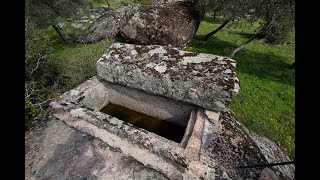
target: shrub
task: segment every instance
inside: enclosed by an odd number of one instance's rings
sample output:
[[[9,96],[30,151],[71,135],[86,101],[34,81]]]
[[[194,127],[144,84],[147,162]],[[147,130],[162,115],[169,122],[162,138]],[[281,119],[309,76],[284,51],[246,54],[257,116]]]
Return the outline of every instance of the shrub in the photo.
[[[50,83],[49,81],[48,74],[51,74],[46,64],[46,55],[52,51],[52,44],[49,37],[43,32],[37,29],[34,24],[30,19],[26,17],[25,26],[25,122],[27,123],[41,113],[45,111],[44,108],[45,103],[43,103],[47,101],[48,95],[46,92],[49,88],[46,85]]]

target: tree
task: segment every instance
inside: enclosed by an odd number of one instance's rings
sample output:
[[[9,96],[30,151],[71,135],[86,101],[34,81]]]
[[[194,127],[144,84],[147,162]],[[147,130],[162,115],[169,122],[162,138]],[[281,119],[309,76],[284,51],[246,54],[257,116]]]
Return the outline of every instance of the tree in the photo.
[[[295,22],[295,0],[260,0],[255,6],[255,11],[256,16],[264,21],[265,30],[261,34],[260,38],[265,38],[268,43],[275,43],[277,44],[285,42],[294,28]]]
[[[267,43],[282,43],[287,40],[290,34],[294,28],[295,23],[294,18],[295,20],[295,1],[291,0],[262,0],[251,3],[254,9],[254,15],[256,19],[260,19],[263,21],[262,25],[258,31],[248,40],[244,42],[229,55],[230,58],[234,58],[232,57],[247,44],[257,38],[265,38]],[[293,65],[292,67],[294,67],[294,63]]]
[[[85,0],[26,0],[25,3],[26,13],[25,13],[27,17],[31,20],[36,23],[37,28],[45,28],[49,26],[50,25],[54,28],[63,40],[65,44],[69,45],[70,43],[71,45],[70,38],[71,37],[66,36],[57,25],[57,17],[68,17],[72,15],[76,12],[77,8],[85,4]]]
[[[222,16],[226,19],[218,28],[211,32],[206,35],[203,40],[207,41],[210,37],[216,33],[224,27],[230,22],[237,18],[242,18],[247,14],[249,13],[253,3],[251,2],[254,0],[204,0],[205,2],[206,12],[213,12],[214,14],[214,21],[217,14],[218,14]]]

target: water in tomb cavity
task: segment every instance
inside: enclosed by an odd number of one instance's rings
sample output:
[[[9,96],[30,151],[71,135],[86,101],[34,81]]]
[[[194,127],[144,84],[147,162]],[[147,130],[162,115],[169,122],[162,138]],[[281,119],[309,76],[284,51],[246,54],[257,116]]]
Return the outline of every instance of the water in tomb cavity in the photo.
[[[183,127],[170,122],[149,116],[142,113],[137,112],[130,109],[125,108],[121,106],[109,103],[109,104],[102,109],[101,112],[105,113],[124,121],[138,127],[154,133],[161,136],[173,141],[180,143],[184,134],[186,127]]]

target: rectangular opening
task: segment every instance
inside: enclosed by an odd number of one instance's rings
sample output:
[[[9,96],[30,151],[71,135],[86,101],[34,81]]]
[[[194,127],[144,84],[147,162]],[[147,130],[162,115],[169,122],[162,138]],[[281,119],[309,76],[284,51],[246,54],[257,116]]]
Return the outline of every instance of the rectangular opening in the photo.
[[[171,122],[163,120],[153,117],[147,115],[127,108],[117,105],[111,103],[107,103],[109,104],[100,110],[100,111],[104,113],[108,114],[119,119],[131,124],[137,127],[142,128],[150,132],[152,132],[158,135],[166,138],[175,142],[180,143],[183,137],[185,132],[186,126],[182,126],[174,123],[171,120]],[[177,119],[177,122],[180,122],[182,120]]]

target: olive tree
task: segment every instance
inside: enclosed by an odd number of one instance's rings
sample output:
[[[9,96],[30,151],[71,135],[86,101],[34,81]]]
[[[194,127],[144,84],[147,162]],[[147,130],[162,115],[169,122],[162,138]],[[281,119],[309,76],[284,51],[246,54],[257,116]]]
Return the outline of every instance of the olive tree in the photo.
[[[63,40],[65,44],[70,44],[70,37],[66,36],[57,25],[57,17],[68,17],[74,14],[79,7],[86,4],[86,0],[26,0],[25,3],[25,15],[31,20],[36,23],[38,29],[39,28],[45,28],[49,26],[50,25],[54,28]]]
[[[203,40],[207,40],[213,35],[223,28],[224,27],[230,22],[236,19],[237,18],[242,18],[249,13],[252,8],[252,1],[254,0],[201,0],[204,1],[205,7],[206,12],[210,12],[214,13],[214,17],[213,20],[215,20],[216,15],[218,15],[222,16],[226,19],[218,28],[211,32],[206,35]]]
[[[229,55],[230,59],[240,50],[253,40],[257,38],[262,38],[266,39],[266,42],[271,43],[282,43],[288,40],[290,33],[294,30],[295,22],[295,0],[260,0],[252,3],[252,7],[254,11],[254,17],[257,19],[261,19],[263,22],[257,33],[253,35],[250,39],[244,42]]]
[[[295,0],[200,0],[205,2],[206,12],[213,12],[215,17],[216,13],[222,16],[226,19],[224,23],[216,29],[205,36],[203,40],[208,40],[212,36],[224,27],[230,22],[238,18],[243,18],[250,14],[250,21],[252,22],[258,20],[263,22],[260,27],[255,31],[258,32],[250,38],[244,42],[229,55],[229,57],[233,57],[235,53],[242,49],[245,45],[249,43],[253,40],[257,38],[264,38],[267,43],[282,43],[286,41],[294,28],[295,10]]]

